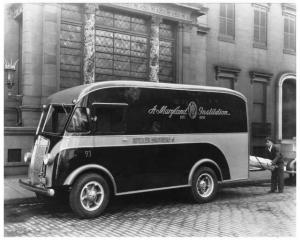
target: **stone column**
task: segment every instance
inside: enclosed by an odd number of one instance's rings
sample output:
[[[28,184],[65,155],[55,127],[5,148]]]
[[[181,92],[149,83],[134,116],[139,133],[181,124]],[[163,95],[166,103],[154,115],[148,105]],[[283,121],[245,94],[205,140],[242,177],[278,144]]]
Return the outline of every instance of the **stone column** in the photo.
[[[45,4],[43,14],[44,14],[43,45],[43,61],[42,84],[42,100],[41,102],[43,105],[48,96],[54,93],[58,90],[58,83],[57,78],[59,67],[57,64],[57,50],[58,46],[59,31],[58,20],[59,8],[57,4]]]
[[[183,46],[183,23],[178,23],[177,38],[176,60],[177,58],[176,65],[176,83],[183,83]]]
[[[37,126],[40,115],[42,85],[43,43],[43,6],[40,4],[23,4],[23,29],[22,36],[23,34],[22,45],[22,92],[23,96],[22,109],[22,117],[24,126]]]
[[[183,54],[182,73],[182,83],[186,84],[190,83],[190,64],[191,46],[191,25],[189,24],[183,24]]]
[[[159,76],[158,78],[159,68],[159,25],[161,21],[161,19],[157,17],[152,17],[151,22],[150,48],[150,52],[149,71],[149,80],[153,82],[159,82]]]
[[[95,82],[95,44],[96,36],[95,25],[96,11],[97,5],[92,3],[86,3],[84,6],[85,13],[84,14],[84,61],[83,66],[84,84],[92,83]]]

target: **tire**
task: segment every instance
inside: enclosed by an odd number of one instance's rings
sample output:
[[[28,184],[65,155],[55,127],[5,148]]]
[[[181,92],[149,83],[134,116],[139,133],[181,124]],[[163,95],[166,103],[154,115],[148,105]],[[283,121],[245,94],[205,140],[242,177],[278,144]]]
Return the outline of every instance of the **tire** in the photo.
[[[110,191],[108,184],[105,179],[101,176],[93,173],[88,173],[90,174],[85,174],[81,176],[77,179],[73,185],[69,196],[69,200],[70,206],[73,211],[77,215],[82,218],[94,218],[100,216],[107,206],[109,201]]]
[[[211,201],[215,196],[217,192],[218,188],[218,184],[217,177],[215,173],[211,168],[207,167],[200,167],[194,174],[192,180],[192,184],[191,189],[192,195],[195,201],[199,203],[203,203]]]

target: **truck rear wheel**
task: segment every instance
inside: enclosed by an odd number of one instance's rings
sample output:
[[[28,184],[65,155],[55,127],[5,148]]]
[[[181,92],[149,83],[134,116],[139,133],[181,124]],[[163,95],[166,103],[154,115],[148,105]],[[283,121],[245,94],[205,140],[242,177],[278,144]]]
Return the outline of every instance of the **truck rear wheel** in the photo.
[[[105,179],[101,176],[93,173],[88,173],[90,174],[85,174],[79,177],[75,182],[70,193],[69,200],[70,206],[73,211],[79,216],[83,218],[91,218],[98,217],[106,208],[109,201],[110,192],[108,184]]]
[[[191,189],[193,197],[194,198],[196,202],[201,203],[208,202],[212,200],[215,196],[217,192],[218,186],[218,184],[217,177],[215,173],[211,168],[207,167],[200,167],[194,174],[192,180],[192,184]]]

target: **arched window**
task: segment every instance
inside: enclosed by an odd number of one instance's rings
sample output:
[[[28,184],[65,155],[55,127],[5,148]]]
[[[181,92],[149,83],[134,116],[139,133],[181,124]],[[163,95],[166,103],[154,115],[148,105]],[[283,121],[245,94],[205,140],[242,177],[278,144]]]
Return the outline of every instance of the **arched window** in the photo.
[[[277,136],[278,140],[288,140],[293,139],[296,135],[296,78],[294,74],[283,74],[279,80],[278,85],[278,96],[277,103],[278,111],[277,120],[278,124],[277,129]]]

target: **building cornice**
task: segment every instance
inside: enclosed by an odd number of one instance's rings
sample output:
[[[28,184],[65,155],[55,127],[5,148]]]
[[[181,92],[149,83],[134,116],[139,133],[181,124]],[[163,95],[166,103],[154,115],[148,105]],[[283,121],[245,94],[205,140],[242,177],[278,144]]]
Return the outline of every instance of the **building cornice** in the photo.
[[[184,4],[166,3],[133,3],[103,3],[98,5],[101,6],[107,7],[121,9],[125,11],[135,12],[136,13],[150,16],[156,16],[171,20],[176,21],[187,23],[195,23],[195,18],[203,15],[205,9],[199,9],[195,7]]]
[[[268,72],[252,70],[253,71],[249,71],[249,73],[251,80],[252,84],[254,82],[260,82],[269,83],[273,76],[273,74],[272,73],[268,73]]]
[[[282,15],[286,15],[287,14],[295,16],[296,14],[296,5],[291,3],[283,3],[281,4],[282,8]]]
[[[34,136],[36,131],[36,128],[32,127],[4,127],[4,136]]]
[[[271,4],[269,3],[252,3],[253,8],[254,7],[263,8],[268,11],[270,10],[270,8]]]
[[[200,15],[197,16],[201,16],[207,14],[208,10],[208,8],[202,6],[200,7],[194,7],[186,4],[180,3],[172,3],[172,4],[177,6],[186,8],[196,12]]]
[[[236,81],[237,81],[237,78],[241,70],[241,69],[235,67],[220,65],[216,65],[215,68],[216,75],[216,79],[217,81],[220,77],[231,78]]]
[[[19,108],[21,108],[23,112],[41,112],[42,110],[42,106],[38,107],[39,106],[24,105],[23,105]]]
[[[198,24],[196,25],[197,27],[197,33],[200,34],[207,34],[210,30],[211,29],[207,26],[202,25]]]

